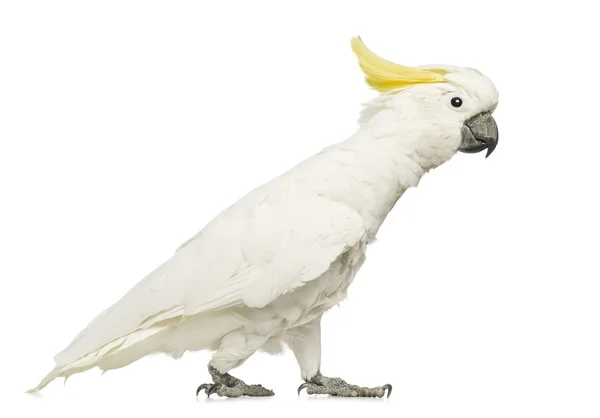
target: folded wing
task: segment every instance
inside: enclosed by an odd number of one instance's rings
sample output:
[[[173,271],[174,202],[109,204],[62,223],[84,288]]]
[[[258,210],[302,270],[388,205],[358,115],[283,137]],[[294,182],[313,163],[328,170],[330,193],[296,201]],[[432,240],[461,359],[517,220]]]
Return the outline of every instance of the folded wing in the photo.
[[[57,365],[53,376],[66,375],[70,365],[79,365],[84,370],[105,356],[113,354],[122,347],[128,347],[143,337],[163,329],[174,318],[190,316],[238,305],[260,308],[323,274],[336,259],[365,236],[363,220],[357,213],[345,205],[322,197],[291,192],[269,193],[257,191],[243,199],[220,215],[198,234],[179,248],[173,256],[146,277],[117,302],[94,319],[73,341],[69,346],[55,357]]]

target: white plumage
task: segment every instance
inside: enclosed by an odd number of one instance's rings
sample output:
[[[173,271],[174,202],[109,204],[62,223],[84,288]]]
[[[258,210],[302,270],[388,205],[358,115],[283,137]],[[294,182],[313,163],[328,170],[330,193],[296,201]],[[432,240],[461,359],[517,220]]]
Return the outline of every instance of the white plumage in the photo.
[[[451,158],[461,143],[461,127],[466,120],[479,113],[494,110],[498,95],[492,83],[477,71],[455,67],[440,67],[446,70],[445,82],[415,85],[386,92],[365,106],[357,133],[343,142],[331,146],[277,178],[251,192],[219,215],[194,237],[182,245],[173,256],[146,277],[118,301],[97,317],[55,358],[56,366],[32,391],[39,391],[55,378],[81,372],[96,366],[104,370],[119,368],[151,353],[164,352],[178,359],[186,350],[215,350],[210,364],[223,373],[241,364],[258,349],[277,353],[284,343],[291,347],[298,360],[304,378],[313,377],[320,367],[320,319],[322,314],[345,297],[347,289],[364,260],[367,246],[374,238],[385,217],[407,188],[415,186],[426,172]],[[448,106],[448,94],[460,94],[466,105],[459,111]]]

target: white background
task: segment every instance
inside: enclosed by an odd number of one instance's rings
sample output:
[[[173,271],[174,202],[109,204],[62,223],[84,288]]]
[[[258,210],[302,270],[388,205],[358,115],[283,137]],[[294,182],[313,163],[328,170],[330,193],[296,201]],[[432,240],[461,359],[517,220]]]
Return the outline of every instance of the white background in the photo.
[[[467,1],[254,2],[4,1],[0,9],[0,37],[1,337],[0,416],[90,417],[125,416],[201,417],[348,414],[417,417],[597,417],[600,413],[600,303],[598,162],[599,150],[598,16],[586,2],[497,2]],[[157,355],[103,376],[96,370],[50,385],[38,398],[23,394],[53,367],[52,358],[99,312],[111,304],[216,215],[242,195],[333,142],[341,141],[354,132],[361,103],[375,96],[364,83],[348,42],[358,33],[380,55],[407,65],[443,63],[477,67],[495,82],[502,98],[495,116],[500,128],[500,144],[491,158],[463,154],[426,176],[419,187],[407,193],[391,213],[349,293],[349,299],[324,317],[323,372],[362,385],[394,384],[390,400],[368,400],[296,397],[300,374],[291,352],[277,358],[258,354],[233,373],[251,383],[260,383],[275,390],[275,398],[226,400],[194,398],[195,386],[208,380],[208,353],[187,353],[179,362]]]

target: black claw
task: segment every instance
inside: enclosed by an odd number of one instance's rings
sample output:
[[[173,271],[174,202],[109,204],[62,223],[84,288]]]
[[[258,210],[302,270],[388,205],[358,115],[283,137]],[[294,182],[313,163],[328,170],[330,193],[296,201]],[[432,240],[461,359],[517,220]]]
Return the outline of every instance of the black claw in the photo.
[[[214,384],[206,391],[207,394],[207,398],[209,398],[211,394],[216,393],[220,385]]]
[[[297,391],[298,395],[300,395],[301,391],[307,387],[308,385],[308,383],[304,383],[300,385]]]
[[[391,384],[387,384],[383,386],[384,390],[384,395],[385,393],[385,389],[387,389],[387,398],[389,398],[392,392],[392,386]]]
[[[197,388],[196,392],[196,396],[198,396],[201,391],[205,389],[209,388],[212,386],[209,384],[202,384]]]

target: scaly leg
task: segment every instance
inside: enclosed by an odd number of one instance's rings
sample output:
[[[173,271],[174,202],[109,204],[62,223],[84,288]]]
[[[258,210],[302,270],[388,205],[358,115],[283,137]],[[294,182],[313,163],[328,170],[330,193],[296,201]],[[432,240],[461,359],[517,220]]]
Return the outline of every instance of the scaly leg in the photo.
[[[259,396],[273,396],[274,392],[259,385],[249,385],[241,380],[230,375],[228,371],[243,364],[265,341],[264,337],[251,334],[247,335],[242,331],[234,331],[223,338],[219,348],[213,355],[208,367],[209,372],[212,377],[213,383],[199,385],[196,391],[197,396],[203,389],[209,398],[214,393],[222,397]]]
[[[331,378],[324,376],[320,373],[321,349],[321,334],[320,323],[321,317],[318,317],[310,323],[304,326],[294,330],[294,334],[290,338],[288,344],[294,353],[301,369],[302,378],[306,381],[298,389],[298,395],[303,388],[310,394],[328,394],[333,396],[350,397],[383,397],[387,390],[387,397],[389,397],[392,391],[392,386],[388,384],[376,387],[363,387],[349,384],[343,380],[338,378]]]
[[[308,394],[326,394],[334,396],[347,397],[383,397],[387,390],[387,397],[391,396],[392,387],[389,383],[382,386],[374,387],[363,387],[349,384],[340,378],[329,378],[318,373],[301,385],[298,389],[298,393],[300,393],[302,389],[306,388]]]
[[[208,369],[213,379],[213,384],[201,384],[196,391],[196,397],[203,389],[209,398],[213,392],[222,397],[230,397],[251,396],[255,397],[262,396],[273,396],[274,392],[265,388],[261,385],[249,385],[239,379],[234,377],[227,373],[221,373],[217,371],[217,369],[209,365]]]

